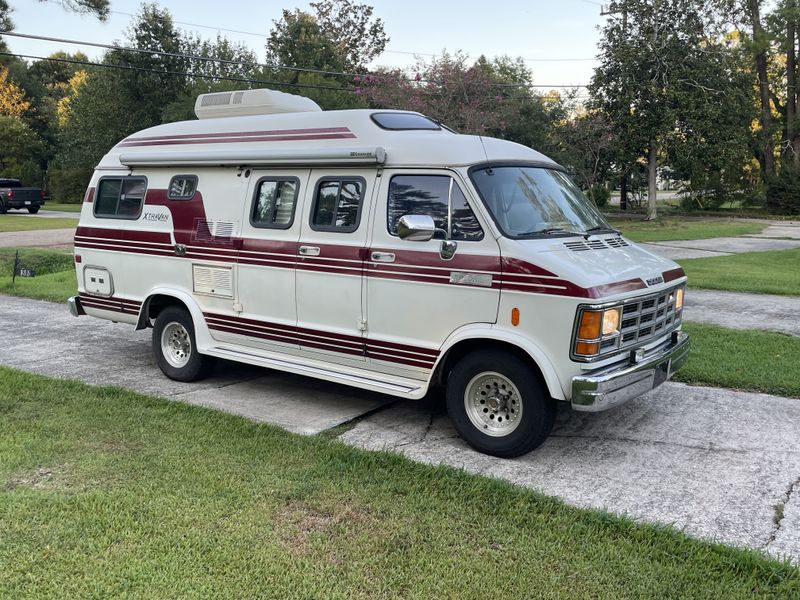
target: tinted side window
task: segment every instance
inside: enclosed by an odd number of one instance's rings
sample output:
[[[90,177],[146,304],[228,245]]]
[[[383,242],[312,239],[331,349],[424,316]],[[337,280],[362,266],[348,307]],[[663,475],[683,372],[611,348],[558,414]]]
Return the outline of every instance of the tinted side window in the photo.
[[[313,230],[344,232],[352,232],[358,228],[365,185],[365,181],[361,178],[323,179],[318,185],[311,216],[311,226]]]
[[[97,196],[94,205],[94,216],[105,218],[137,219],[141,213],[146,190],[146,179],[138,177],[124,177],[122,178],[106,178],[99,181]]]
[[[168,198],[171,200],[189,200],[193,198],[197,189],[198,177],[193,175],[176,175],[170,181],[168,189]]]
[[[253,226],[257,227],[286,229],[290,227],[293,222],[295,209],[299,186],[299,180],[295,178],[266,178],[259,181],[257,185],[250,221]]]
[[[448,221],[448,196],[452,179],[448,176],[430,175],[418,175],[393,177],[390,183],[387,215],[389,232],[393,235],[397,235],[397,223],[403,215],[428,215],[432,217],[437,228],[447,231]],[[483,239],[483,231],[458,184],[453,181],[452,194],[452,240],[476,241]],[[443,237],[440,233],[437,238]]]

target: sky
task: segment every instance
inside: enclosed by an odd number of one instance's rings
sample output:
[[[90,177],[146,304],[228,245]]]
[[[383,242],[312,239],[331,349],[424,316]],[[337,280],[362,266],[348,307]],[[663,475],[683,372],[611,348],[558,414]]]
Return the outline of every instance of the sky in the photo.
[[[524,58],[534,77],[534,84],[541,86],[580,86],[588,83],[595,66],[600,27],[605,21],[599,0],[479,0],[402,0],[360,0],[374,7],[374,16],[382,19],[390,41],[384,53],[371,66],[409,67],[419,59],[430,59],[432,55],[460,50],[473,57],[506,55]],[[267,33],[284,8],[311,11],[307,2],[255,0],[226,0],[222,2],[206,2],[195,0],[159,0],[158,4],[170,11],[178,28],[212,39],[218,32],[232,40],[243,42],[263,60]],[[92,16],[68,13],[56,1],[10,0],[15,28],[18,32],[103,43],[121,41],[134,13],[138,12],[140,0],[110,0],[111,13],[105,24]],[[83,51],[93,59],[99,58],[102,49],[7,37],[6,42],[14,53],[45,56],[57,50]]]

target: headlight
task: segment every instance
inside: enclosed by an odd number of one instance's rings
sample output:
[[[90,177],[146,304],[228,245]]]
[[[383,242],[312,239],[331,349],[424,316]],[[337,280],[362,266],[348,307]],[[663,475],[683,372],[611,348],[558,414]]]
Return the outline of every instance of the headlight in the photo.
[[[675,293],[675,312],[676,312],[682,309],[684,293],[684,288],[678,288]]]
[[[586,357],[591,357],[599,354],[601,342],[619,335],[621,316],[621,307],[614,307],[602,310],[592,310],[586,309],[581,312],[577,330],[577,338],[575,341],[574,354]]]

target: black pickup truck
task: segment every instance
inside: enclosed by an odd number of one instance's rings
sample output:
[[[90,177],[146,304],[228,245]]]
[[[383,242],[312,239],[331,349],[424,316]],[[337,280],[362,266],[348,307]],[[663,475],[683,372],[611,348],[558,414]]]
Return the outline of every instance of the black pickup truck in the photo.
[[[43,191],[38,188],[22,187],[20,181],[15,179],[0,179],[0,214],[4,214],[10,209],[27,209],[30,214],[37,214],[41,206],[45,203]]]

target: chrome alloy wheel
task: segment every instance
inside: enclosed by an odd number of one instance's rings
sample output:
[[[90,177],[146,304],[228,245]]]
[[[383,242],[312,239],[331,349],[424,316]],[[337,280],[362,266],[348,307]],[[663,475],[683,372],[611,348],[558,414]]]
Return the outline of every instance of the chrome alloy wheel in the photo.
[[[191,339],[189,333],[183,325],[173,320],[163,329],[161,337],[161,347],[164,358],[175,368],[182,368],[188,363],[191,357],[192,349]]]
[[[467,415],[474,426],[485,434],[495,437],[500,437],[508,435],[516,429],[520,422],[523,408],[520,394],[516,386],[505,376],[496,372],[485,372],[477,375],[466,386],[464,397],[464,404]]]

